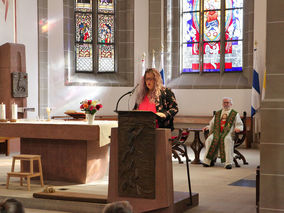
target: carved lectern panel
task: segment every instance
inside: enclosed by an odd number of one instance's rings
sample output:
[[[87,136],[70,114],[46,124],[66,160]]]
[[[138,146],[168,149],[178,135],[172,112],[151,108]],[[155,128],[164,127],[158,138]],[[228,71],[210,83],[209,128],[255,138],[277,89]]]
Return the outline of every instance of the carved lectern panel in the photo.
[[[118,141],[118,190],[119,196],[126,197],[132,197],[154,199],[155,197],[155,124],[155,114],[147,112],[131,112],[127,113],[119,114]]]
[[[27,73],[21,72],[12,72],[12,96],[15,97],[28,97],[28,77]]]

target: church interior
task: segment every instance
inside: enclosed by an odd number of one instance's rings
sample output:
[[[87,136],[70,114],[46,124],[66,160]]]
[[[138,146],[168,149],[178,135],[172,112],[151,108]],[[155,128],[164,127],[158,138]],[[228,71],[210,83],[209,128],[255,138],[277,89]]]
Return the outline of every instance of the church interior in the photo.
[[[0,5],[0,201],[9,198],[15,198],[22,203],[27,213],[102,212],[108,203],[127,199],[133,207],[133,212],[161,212],[225,213],[234,212],[249,213],[254,212],[271,213],[284,211],[284,168],[282,164],[284,149],[284,135],[282,131],[284,116],[284,83],[283,55],[281,39],[284,33],[284,2],[277,0],[50,0],[1,0]],[[214,166],[204,167],[206,133],[202,130],[222,107],[222,101],[227,97],[231,98],[232,108],[241,116],[245,129],[233,139],[235,158],[231,169],[224,169],[224,163],[218,158]],[[148,128],[148,124],[157,122],[151,113],[133,111],[137,96],[143,83],[143,76],[147,68],[154,68],[160,72],[163,85],[173,92],[179,108],[174,118],[174,130],[159,128]],[[132,151],[139,153],[133,159],[127,160]],[[131,175],[136,178],[134,191],[132,179],[126,179]],[[140,177],[148,180],[140,187]],[[84,107],[92,104],[92,113]],[[134,144],[138,141],[143,141],[144,145]]]

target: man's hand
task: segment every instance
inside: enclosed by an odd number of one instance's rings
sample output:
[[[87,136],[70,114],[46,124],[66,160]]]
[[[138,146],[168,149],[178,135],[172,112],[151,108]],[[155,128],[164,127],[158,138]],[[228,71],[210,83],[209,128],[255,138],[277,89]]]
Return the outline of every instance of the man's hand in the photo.
[[[210,128],[207,126],[203,127],[202,130],[203,132],[208,130]]]
[[[162,118],[166,118],[166,115],[164,113],[158,112],[157,111],[156,115]]]
[[[237,128],[236,127],[234,131],[237,133],[241,132],[239,131],[241,130]]]

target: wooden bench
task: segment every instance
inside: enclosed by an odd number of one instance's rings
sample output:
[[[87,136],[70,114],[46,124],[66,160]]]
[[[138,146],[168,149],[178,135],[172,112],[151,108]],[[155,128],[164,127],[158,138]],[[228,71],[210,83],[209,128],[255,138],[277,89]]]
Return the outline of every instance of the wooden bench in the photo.
[[[39,155],[26,155],[22,154],[20,155],[13,156],[12,166],[11,170],[12,171],[7,173],[7,182],[6,186],[7,190],[9,186],[10,177],[19,177],[20,179],[20,185],[23,186],[23,178],[26,178],[27,180],[27,186],[29,191],[30,189],[30,178],[35,177],[40,177],[41,186],[44,187],[42,169],[41,160],[41,156]],[[20,160],[20,164],[21,170],[20,172],[15,172],[15,164],[16,160]],[[29,171],[24,172],[23,161],[29,161],[29,167],[30,165]],[[38,166],[39,170],[38,172],[34,172],[34,167],[33,165],[34,161],[38,161]]]

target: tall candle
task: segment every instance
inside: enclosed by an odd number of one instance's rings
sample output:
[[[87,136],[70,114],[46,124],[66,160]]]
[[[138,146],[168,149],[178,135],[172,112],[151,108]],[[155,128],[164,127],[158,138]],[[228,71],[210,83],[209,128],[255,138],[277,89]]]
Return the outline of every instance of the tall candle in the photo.
[[[1,103],[0,106],[0,120],[6,120],[6,113],[5,104]]]
[[[18,111],[17,104],[13,103],[12,106],[12,120],[17,120],[17,115]]]
[[[47,116],[47,120],[50,121],[50,116],[51,108],[49,107],[46,108]]]

